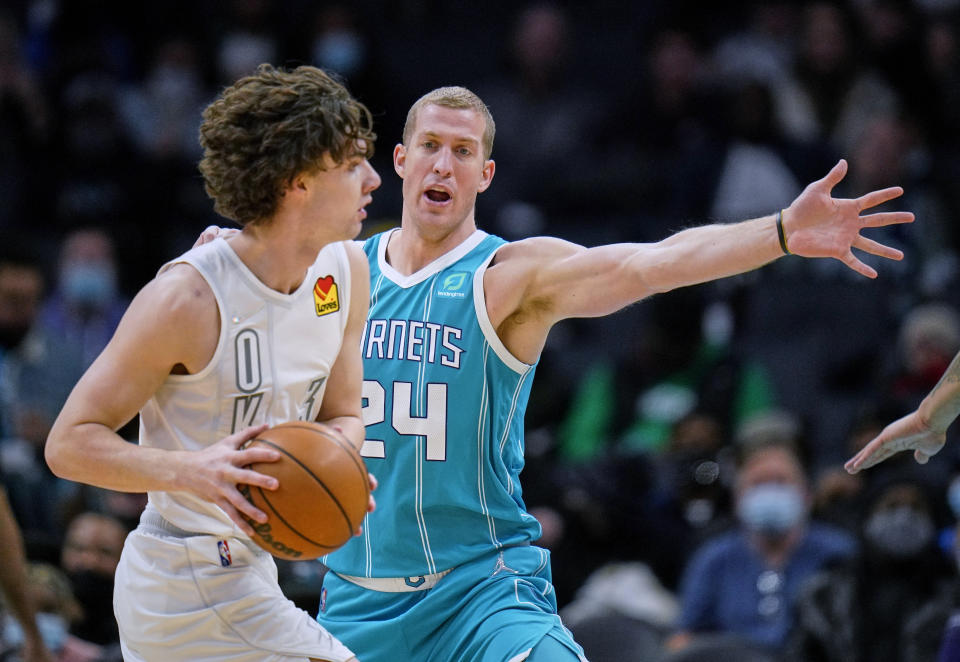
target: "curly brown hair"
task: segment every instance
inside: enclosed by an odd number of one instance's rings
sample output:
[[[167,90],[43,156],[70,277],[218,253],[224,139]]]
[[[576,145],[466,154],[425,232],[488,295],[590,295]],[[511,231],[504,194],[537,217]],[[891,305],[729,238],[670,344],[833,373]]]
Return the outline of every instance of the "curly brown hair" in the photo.
[[[297,175],[323,169],[323,157],[327,153],[337,165],[356,156],[371,157],[376,136],[372,129],[372,116],[364,105],[352,97],[342,84],[320,69],[308,65],[285,71],[263,63],[254,74],[240,79],[226,89],[204,111],[199,136],[205,154],[199,164],[207,193],[214,201],[214,208],[218,213],[243,225],[270,218],[276,211],[284,189]]]

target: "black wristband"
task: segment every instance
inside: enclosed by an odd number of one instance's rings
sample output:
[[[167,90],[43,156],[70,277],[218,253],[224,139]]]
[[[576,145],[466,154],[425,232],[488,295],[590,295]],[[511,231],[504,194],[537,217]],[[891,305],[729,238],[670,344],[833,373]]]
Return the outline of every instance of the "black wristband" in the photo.
[[[791,253],[787,247],[783,225],[783,210],[778,210],[776,217],[776,226],[780,247],[785,255],[790,255]]]

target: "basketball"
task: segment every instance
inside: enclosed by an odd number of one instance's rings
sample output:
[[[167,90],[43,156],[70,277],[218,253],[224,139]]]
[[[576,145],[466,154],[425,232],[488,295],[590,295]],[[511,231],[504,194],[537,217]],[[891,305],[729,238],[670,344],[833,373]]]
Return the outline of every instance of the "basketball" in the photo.
[[[348,541],[362,521],[367,509],[370,488],[367,470],[360,454],[346,438],[333,428],[319,423],[296,421],[276,425],[245,444],[244,448],[260,445],[278,450],[283,456],[277,461],[251,464],[250,469],[274,477],[279,481],[279,489],[272,491],[244,484],[238,487],[252,504],[267,514],[268,520],[263,524],[247,520],[254,529],[253,541],[278,558],[289,560],[311,560],[333,551]]]

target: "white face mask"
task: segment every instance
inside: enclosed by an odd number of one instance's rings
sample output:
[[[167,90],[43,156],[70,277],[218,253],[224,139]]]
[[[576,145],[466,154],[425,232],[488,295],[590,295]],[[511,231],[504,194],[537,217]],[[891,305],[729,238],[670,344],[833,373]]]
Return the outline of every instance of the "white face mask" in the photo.
[[[65,644],[68,634],[68,625],[65,619],[57,614],[41,612],[36,614],[36,622],[42,639],[47,648],[55,652],[59,651]],[[15,619],[8,615],[4,619],[2,633],[2,641],[13,647],[18,648],[23,644],[24,638],[21,626]]]
[[[933,521],[926,513],[908,506],[901,506],[896,508],[877,511],[870,516],[865,526],[865,535],[870,544],[885,555],[892,558],[909,558],[917,554],[930,543],[935,533]]]
[[[752,531],[771,534],[781,534],[788,531],[801,521],[804,514],[804,498],[801,490],[792,485],[773,483],[764,483],[748,489],[741,497],[737,506],[737,514],[745,526]]]
[[[95,307],[101,306],[109,302],[116,293],[116,275],[114,269],[109,264],[77,264],[65,268],[61,274],[61,288],[65,297],[73,303]]]

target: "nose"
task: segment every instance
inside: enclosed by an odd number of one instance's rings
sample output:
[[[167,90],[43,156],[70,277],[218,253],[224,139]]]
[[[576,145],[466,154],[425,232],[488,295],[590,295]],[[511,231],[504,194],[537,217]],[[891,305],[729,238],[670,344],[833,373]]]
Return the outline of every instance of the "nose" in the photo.
[[[369,162],[370,161],[364,161],[365,166],[368,170],[368,175],[365,181],[366,185],[364,189],[364,194],[369,193],[376,189],[381,185],[382,181],[381,177]]]
[[[442,177],[447,177],[451,175],[452,171],[452,154],[449,149],[443,148],[437,152],[433,167],[434,173]]]

